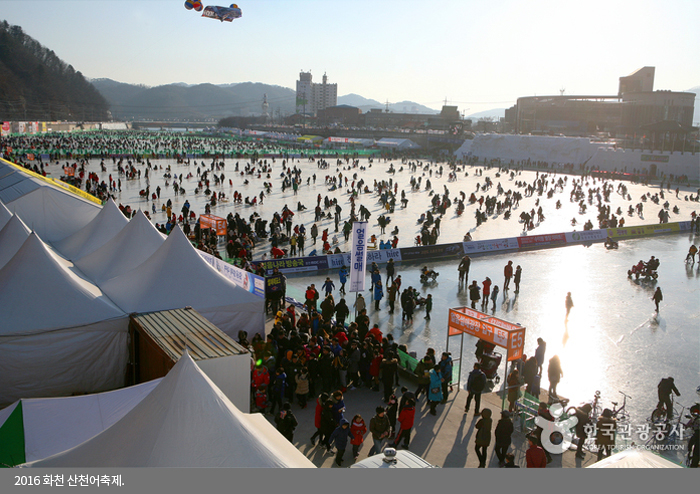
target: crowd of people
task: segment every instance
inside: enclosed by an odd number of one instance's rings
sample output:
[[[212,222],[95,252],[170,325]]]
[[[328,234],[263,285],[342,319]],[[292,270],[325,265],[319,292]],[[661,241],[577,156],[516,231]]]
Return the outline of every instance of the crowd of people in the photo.
[[[179,225],[200,249],[217,256],[222,254],[246,270],[266,275],[258,260],[347,251],[353,221],[372,219],[377,236],[387,235],[392,213],[407,209],[411,192],[425,191],[432,197],[426,211],[410,211],[417,216],[416,245],[436,245],[450,210],[458,217],[472,206],[478,227],[498,215],[506,221],[524,198],[537,198],[531,210],[522,212],[519,219],[524,231],[534,230],[550,215],[545,201],[562,205],[555,196],[570,188],[569,201],[578,206],[580,215],[595,207],[600,228],[625,225],[624,210],[609,207],[613,193],[632,202],[627,186],[588,176],[573,178],[539,171],[531,183],[521,179],[516,166],[495,164],[495,178],[486,176],[469,195],[462,191],[452,195],[447,185],[434,189],[432,181],[447,172],[454,181],[471,173],[480,176],[484,171],[471,159],[461,163],[451,160],[443,164],[403,158],[398,172],[412,172],[408,188],[400,187],[394,170],[386,179],[365,181],[363,162],[349,156],[336,159],[334,174],[327,159],[309,157],[307,165],[291,157],[261,158],[269,145],[251,142],[229,144],[229,140],[213,141],[180,135],[118,134],[108,135],[24,137],[9,143],[17,149],[30,148],[53,155],[60,151],[67,164],[15,160],[43,175],[51,165],[73,169],[72,183],[101,198],[118,198],[124,181],[147,180],[138,205],[155,218],[159,210],[166,220],[155,225],[166,234]],[[368,433],[372,435],[372,454],[388,444],[409,448],[416,408],[422,395],[431,415],[438,415],[439,405],[448,402],[452,377],[452,358],[446,351],[439,356],[431,347],[415,368],[416,389],[412,391],[398,384],[399,345],[376,324],[370,327],[367,304],[361,294],[351,308],[344,297],[348,273],[345,266],[338,271],[338,303],[333,293],[337,289],[329,276],[323,286],[323,299],[312,283],[305,292],[304,311],[285,304],[283,288],[271,312],[276,317],[272,330],[264,337],[241,334],[238,341],[252,350],[256,361],[252,376],[252,395],[256,410],[271,414],[280,432],[292,442],[297,423],[292,404],[304,410],[310,402],[316,407],[313,444],[336,450],[336,465],[342,465],[349,440],[355,460]],[[538,397],[547,344],[540,338],[534,356],[516,361],[507,376],[509,409],[503,411],[495,429],[495,451],[501,467],[517,466],[509,449],[512,424],[521,390]],[[378,312],[384,298],[391,314],[398,298],[404,324],[412,324],[416,308],[425,308],[425,319],[431,318],[432,294],[422,298],[413,286],[401,290],[401,280],[392,261],[387,264],[385,281],[377,264],[371,266],[369,298]],[[469,284],[470,257],[464,255],[458,266],[461,287],[467,288],[472,308],[496,313],[499,293],[519,292],[523,268],[509,260],[504,270],[501,288],[489,278]],[[478,361],[469,375],[465,412],[474,404],[477,417],[475,447],[480,466],[486,466],[486,452],[492,440],[493,412],[480,406],[480,396],[487,389],[483,366]],[[294,196],[316,182],[318,172],[329,192],[307,206],[308,193],[295,198],[296,207],[284,206],[264,219],[258,211],[274,190],[291,190]],[[360,388],[382,392],[383,402],[369,420],[346,412],[345,394]],[[659,221],[668,221],[669,213],[679,214],[677,205],[672,210],[664,195],[671,192],[670,182],[666,191],[642,194],[634,207],[630,204],[625,214],[642,218],[646,202],[659,206]],[[87,158],[70,156],[68,149],[125,149],[131,157],[105,156],[100,163],[100,173],[91,170]],[[201,227],[200,214],[227,210],[225,244],[215,230]],[[227,164],[222,158],[212,157],[209,164],[186,157],[193,152],[242,152],[244,163]],[[548,456],[535,429],[527,455],[527,466],[546,466]],[[150,151],[170,155],[189,170],[179,174],[138,155]],[[548,360],[549,396],[557,399],[557,386],[564,374],[557,355]],[[381,245],[399,247],[399,229],[395,227]],[[237,188],[260,183],[259,191],[244,200]],[[163,190],[149,182],[156,174],[166,179]],[[199,202],[206,197],[204,211],[195,211],[190,202]],[[313,221],[302,221],[302,211],[313,210]],[[127,216],[135,212],[135,206],[119,205]],[[178,213],[175,196],[185,196],[194,180]],[[700,193],[684,196],[688,202],[698,202]],[[700,221],[692,213],[693,228],[700,231]],[[541,416],[547,418],[547,403],[542,404]],[[567,297],[567,317],[574,303]],[[117,172],[106,171],[110,159]],[[367,159],[367,167],[380,161]],[[506,188],[498,179],[513,183]],[[594,228],[590,218],[585,229]]]
[[[118,204],[124,182],[137,181],[142,185],[138,207],[134,204],[127,206],[133,212],[139,207],[155,216],[158,209],[164,212],[158,180],[164,180],[164,192],[172,187],[171,197],[187,195],[193,204],[204,202],[204,209],[190,208],[191,215],[174,216],[171,210],[160,223],[165,227],[188,224],[193,232],[199,215],[222,209],[231,229],[227,230],[226,242],[239,240],[245,232],[256,248],[244,249],[248,260],[299,256],[347,251],[352,222],[356,220],[376,221],[380,247],[396,248],[401,245],[398,229],[386,230],[394,213],[407,209],[411,193],[427,192],[430,196],[429,208],[417,214],[417,232],[413,244],[432,245],[438,242],[442,224],[452,211],[457,218],[469,207],[473,207],[477,230],[484,222],[498,216],[506,221],[524,198],[535,198],[534,207],[520,213],[518,220],[526,232],[537,229],[562,202],[555,197],[568,191],[569,202],[578,204],[580,215],[586,215],[588,207],[596,206],[598,227],[616,227],[625,225],[624,208],[610,206],[614,193],[623,201],[634,202],[626,184],[585,175],[575,179],[549,171],[537,172],[532,183],[521,179],[520,163],[503,163],[497,160],[482,162],[473,156],[461,161],[425,162],[404,157],[398,170],[393,169],[386,179],[367,181],[362,173],[382,159],[369,158],[366,164],[349,154],[335,159],[335,173],[331,172],[332,162],[321,157],[296,158],[283,151],[298,152],[293,146],[270,142],[188,134],[132,131],[128,132],[92,132],[80,134],[48,134],[6,137],[5,156],[41,174],[64,175],[61,170],[72,169],[64,179],[102,199],[113,197]],[[312,222],[293,215],[308,209],[300,199],[293,211],[287,206],[264,219],[256,210],[270,194],[291,189],[294,195],[317,182],[317,174],[321,174],[330,195],[318,194]],[[674,192],[669,182],[665,191],[643,193],[635,206],[629,205],[626,215],[644,218],[644,203],[657,204],[660,221],[668,221],[671,213],[681,214],[677,203],[672,209],[665,195]],[[435,190],[432,182],[446,174],[458,185],[459,178],[473,174],[480,177],[485,169],[495,171],[495,179],[485,175],[472,193],[451,193],[447,185]],[[178,175],[170,166],[158,165],[160,155],[177,161],[176,166],[186,171]],[[257,184],[260,189],[244,199],[238,188]],[[219,245],[220,254],[237,254],[242,250],[235,245],[224,249]],[[593,220],[573,218],[572,224],[584,223],[584,229],[593,229]],[[400,185],[397,177],[406,170],[411,174],[408,184]],[[683,196],[683,201],[698,202],[700,194],[690,194]],[[100,159],[99,172],[91,169],[90,160]],[[309,177],[304,159],[317,168]],[[235,165],[227,164],[223,156],[234,156]],[[332,219],[332,226],[324,229],[320,224]],[[675,188],[675,198],[681,200],[680,189]],[[244,208],[253,208],[252,214],[244,214]],[[228,256],[245,265],[241,257]],[[557,207],[545,206],[549,201]],[[113,171],[107,169],[111,160]],[[373,217],[372,210],[381,212]],[[268,156],[274,149],[276,156]]]

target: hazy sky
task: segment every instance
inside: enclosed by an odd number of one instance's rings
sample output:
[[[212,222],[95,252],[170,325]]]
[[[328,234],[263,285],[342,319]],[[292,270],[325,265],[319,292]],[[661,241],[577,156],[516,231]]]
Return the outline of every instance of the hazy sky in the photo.
[[[445,99],[467,114],[512,105],[519,96],[560,94],[616,95],[620,78],[644,66],[656,66],[655,89],[683,91],[700,84],[700,0],[592,0],[582,1],[560,0],[401,0],[240,0],[243,18],[225,24],[184,8],[184,0],[0,0],[0,19],[18,26],[89,78],[105,78],[153,86],[177,82],[196,83],[260,82],[294,88],[300,70],[310,71],[319,83],[325,71],[330,81],[338,84],[338,96],[354,93],[383,102],[412,101],[439,109]]]

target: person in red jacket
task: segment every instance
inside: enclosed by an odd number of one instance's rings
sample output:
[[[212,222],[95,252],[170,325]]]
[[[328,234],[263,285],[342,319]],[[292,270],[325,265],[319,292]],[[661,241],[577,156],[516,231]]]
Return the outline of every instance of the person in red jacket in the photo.
[[[265,414],[268,403],[267,392],[267,385],[263,382],[256,390],[254,394],[256,407],[259,413]]]
[[[348,339],[347,335],[345,331],[340,330],[333,336],[338,339],[338,342],[341,347],[345,348],[346,344],[348,343]]]
[[[383,358],[379,345],[375,345],[374,350],[374,354],[372,360],[370,364],[369,373],[371,377],[372,381],[372,389],[375,391],[379,391],[379,382],[380,368],[381,362]]]
[[[504,268],[504,275],[505,279],[503,289],[504,287],[504,291],[508,290],[510,281],[513,275],[513,269],[512,264],[513,264],[512,260],[509,260],[507,265]]]
[[[267,387],[270,383],[270,376],[267,367],[263,365],[261,360],[257,360],[256,367],[253,371],[252,376],[252,386],[254,391],[258,389],[264,383]]]
[[[489,277],[485,277],[487,278],[482,282],[483,287],[482,292],[482,312],[487,311],[490,292],[490,288],[492,283]]]
[[[536,438],[530,435],[527,436],[528,442],[529,447],[526,453],[526,464],[527,468],[546,468],[547,464],[547,458],[545,452],[543,448],[537,445]]]
[[[379,324],[374,324],[374,325],[368,332],[366,337],[373,337],[377,342],[377,343],[381,344],[383,339],[383,334],[378,325]]]
[[[366,424],[361,415],[358,414],[353,417],[350,428],[351,430],[351,440],[353,457],[356,461],[359,455],[359,450],[364,441],[364,437],[368,430]]]
[[[401,424],[398,433],[394,442],[394,447],[398,447],[400,441],[403,437],[403,449],[409,449],[410,435],[414,423],[415,409],[415,401],[409,398],[399,415],[398,420]]]
[[[315,417],[314,424],[316,428],[316,432],[311,436],[310,441],[312,445],[315,445],[316,438],[322,435],[321,430],[321,416],[323,407],[326,402],[330,398],[329,394],[324,392],[317,399],[315,411]]]

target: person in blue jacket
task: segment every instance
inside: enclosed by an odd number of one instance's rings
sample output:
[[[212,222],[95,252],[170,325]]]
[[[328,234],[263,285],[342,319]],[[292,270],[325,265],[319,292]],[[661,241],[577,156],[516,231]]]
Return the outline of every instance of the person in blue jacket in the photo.
[[[336,465],[341,466],[343,461],[343,457],[347,446],[348,438],[350,431],[350,422],[344,418],[340,420],[340,424],[333,432],[330,437],[329,443],[332,447],[334,444],[337,450],[335,461]]]
[[[270,386],[273,390],[270,394],[271,405],[269,413],[274,415],[276,405],[280,411],[283,407],[285,393],[287,385],[287,376],[282,367],[278,367],[275,373],[274,379],[271,382]]]
[[[332,292],[335,287],[335,286],[330,277],[327,277],[325,282],[322,287],[325,292],[327,298],[328,294],[332,294]]]
[[[384,295],[382,283],[380,279],[377,279],[374,283],[374,293],[373,298],[375,302],[375,310],[380,310],[380,302]]]
[[[378,267],[375,262],[372,264],[371,273],[371,282],[370,291],[372,291],[375,287],[375,285],[377,281],[381,281],[381,275]]]
[[[430,404],[430,412],[432,415],[436,415],[436,410],[437,404],[443,400],[442,385],[442,379],[439,364],[437,364],[429,371],[430,380],[428,397]]]
[[[442,381],[442,403],[446,403],[449,392],[449,386],[452,381],[453,365],[451,355],[449,352],[443,352],[440,362],[438,364],[440,370]]]
[[[339,291],[342,295],[346,294],[345,285],[347,281],[348,273],[349,275],[348,268],[344,265],[340,267],[339,276],[339,280],[341,284]]]

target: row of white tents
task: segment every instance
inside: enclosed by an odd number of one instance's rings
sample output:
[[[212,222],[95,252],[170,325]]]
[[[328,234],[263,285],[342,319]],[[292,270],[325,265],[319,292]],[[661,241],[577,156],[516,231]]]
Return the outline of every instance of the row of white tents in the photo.
[[[129,314],[173,309],[191,306],[235,340],[240,329],[252,334],[264,332],[264,301],[227,280],[203,260],[179,228],[165,238],[140,211],[129,221],[111,200],[102,207],[0,159],[0,376],[0,406],[10,405],[0,410],[0,464],[13,465],[28,462],[27,466],[122,467],[310,467],[314,466],[260,414],[243,414],[186,353],[164,378],[123,389],[126,374]]]
[[[66,395],[109,390],[123,386],[128,352],[128,314],[192,307],[235,340],[240,329],[251,334],[264,332],[264,301],[223,277],[201,258],[181,230],[175,229],[167,238],[160,234],[140,211],[129,222],[111,200],[102,207],[20,171],[16,166],[2,161],[0,167],[0,335],[0,407],[22,398]]]
[[[21,459],[26,467],[269,467],[314,468],[314,464],[309,460],[273,427],[262,414],[242,414],[185,352],[178,362],[163,379],[116,391],[81,397],[23,400],[0,412],[0,439],[14,442],[2,448],[14,457],[0,460],[17,465]]]

